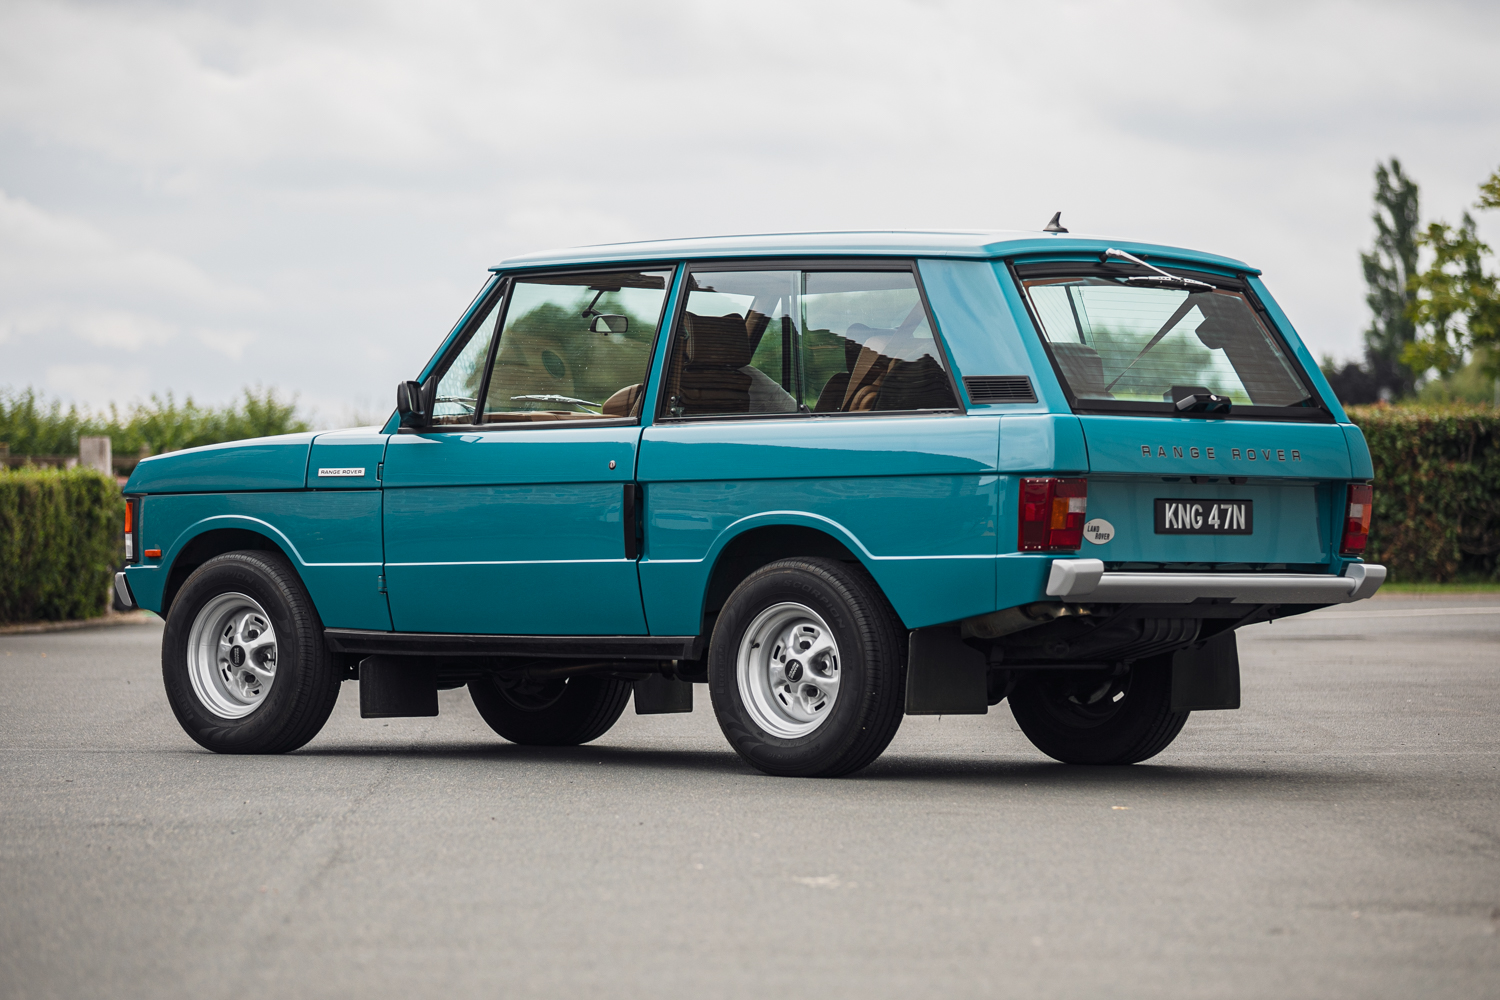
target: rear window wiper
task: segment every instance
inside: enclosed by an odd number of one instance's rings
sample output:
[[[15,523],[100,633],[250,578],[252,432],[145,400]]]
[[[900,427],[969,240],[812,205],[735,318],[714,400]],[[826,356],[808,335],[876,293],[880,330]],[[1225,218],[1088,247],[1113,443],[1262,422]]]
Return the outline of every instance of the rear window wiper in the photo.
[[[1149,275],[1130,276],[1124,279],[1129,284],[1162,287],[1180,288],[1198,292],[1211,292],[1216,290],[1214,286],[1208,283],[1171,274],[1121,250],[1114,248],[1107,248],[1101,256],[1101,262],[1106,264],[1127,263],[1141,267],[1156,273]]]

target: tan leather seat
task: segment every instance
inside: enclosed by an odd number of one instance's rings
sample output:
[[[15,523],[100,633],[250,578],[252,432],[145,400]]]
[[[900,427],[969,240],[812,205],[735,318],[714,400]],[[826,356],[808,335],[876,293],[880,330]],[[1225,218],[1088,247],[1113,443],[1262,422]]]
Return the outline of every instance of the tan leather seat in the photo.
[[[749,413],[751,377],[739,369],[749,365],[754,347],[747,330],[746,318],[737,314],[709,317],[685,313],[683,330],[686,334],[685,357],[678,394],[683,415]]]
[[[1051,349],[1075,394],[1079,396],[1112,397],[1106,386],[1102,359],[1094,348],[1086,345],[1067,342],[1052,342]]]
[[[643,385],[638,383],[624,387],[614,393],[602,404],[601,415],[615,417],[623,417],[638,416],[643,396]]]
[[[916,338],[914,324],[893,330],[880,330],[857,324],[849,328],[848,338],[864,343],[848,377],[841,409],[845,412],[942,408],[954,405],[951,388],[940,364],[935,357],[936,342],[929,338]]]
[[[888,330],[877,330],[861,324],[855,324],[848,329],[848,338],[863,344],[849,376],[840,410],[847,412],[859,412],[873,410],[878,402],[881,381],[889,369],[893,360],[888,354],[887,347],[898,331]]]

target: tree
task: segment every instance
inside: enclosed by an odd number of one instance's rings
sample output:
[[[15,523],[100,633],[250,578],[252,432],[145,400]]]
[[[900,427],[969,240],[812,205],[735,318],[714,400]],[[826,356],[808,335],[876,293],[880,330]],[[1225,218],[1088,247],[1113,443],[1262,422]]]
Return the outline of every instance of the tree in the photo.
[[[1439,222],[1428,224],[1418,243],[1433,253],[1432,261],[1411,282],[1413,297],[1407,312],[1414,325],[1420,328],[1421,336],[1403,349],[1402,362],[1417,373],[1434,369],[1444,378],[1457,371],[1476,350],[1482,351],[1484,373],[1495,379],[1500,376],[1500,275],[1486,272],[1485,259],[1493,255],[1490,247],[1478,238],[1473,218],[1466,211],[1458,227]],[[1474,207],[1481,210],[1500,208],[1500,168],[1480,185],[1480,196]]]
[[[1374,221],[1377,233],[1373,249],[1360,255],[1368,290],[1366,300],[1372,312],[1372,323],[1365,333],[1367,369],[1380,395],[1401,396],[1412,393],[1417,375],[1403,360],[1404,349],[1416,339],[1416,325],[1410,314],[1416,295],[1411,282],[1418,272],[1420,214],[1418,185],[1404,174],[1398,159],[1392,158],[1388,165],[1377,164]]]
[[[1486,181],[1480,184],[1480,197],[1475,207],[1481,210],[1494,209],[1500,209],[1500,168],[1496,169]]]

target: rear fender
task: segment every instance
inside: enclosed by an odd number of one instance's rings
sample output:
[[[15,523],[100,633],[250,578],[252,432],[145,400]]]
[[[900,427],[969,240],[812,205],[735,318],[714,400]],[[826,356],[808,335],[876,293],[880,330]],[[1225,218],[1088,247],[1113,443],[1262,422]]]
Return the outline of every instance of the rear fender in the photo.
[[[708,634],[719,611],[735,586],[756,569],[778,559],[802,556],[819,556],[857,562],[875,577],[871,564],[875,560],[854,535],[842,525],[830,519],[807,513],[779,512],[751,516],[729,525],[717,538],[700,564],[707,571],[701,583],[701,634]]]

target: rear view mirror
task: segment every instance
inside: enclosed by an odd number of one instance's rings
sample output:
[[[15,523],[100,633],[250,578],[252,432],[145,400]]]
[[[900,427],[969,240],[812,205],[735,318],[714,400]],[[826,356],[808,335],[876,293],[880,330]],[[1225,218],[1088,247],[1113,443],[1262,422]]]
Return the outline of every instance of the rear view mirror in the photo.
[[[416,427],[423,426],[426,422],[426,415],[423,405],[423,396],[421,384],[415,381],[398,382],[396,406],[401,426]]]
[[[589,328],[591,332],[606,334],[625,334],[628,329],[628,316],[613,314],[599,314],[594,317]]]

